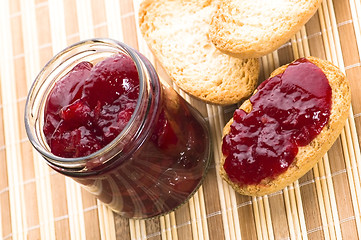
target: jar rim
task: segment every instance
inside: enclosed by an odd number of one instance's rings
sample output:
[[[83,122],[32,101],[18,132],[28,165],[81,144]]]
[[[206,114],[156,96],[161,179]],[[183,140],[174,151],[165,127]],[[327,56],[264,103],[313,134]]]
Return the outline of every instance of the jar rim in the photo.
[[[29,139],[34,148],[44,157],[48,160],[51,159],[51,163],[68,164],[80,164],[82,169],[84,168],[84,164],[89,161],[98,158],[104,154],[104,150],[108,148],[107,152],[114,148],[116,144],[120,142],[129,128],[134,124],[134,121],[139,112],[144,99],[143,95],[145,83],[144,78],[145,80],[144,68],[141,59],[136,50],[122,42],[108,38],[92,38],[77,42],[65,48],[52,57],[41,70],[30,87],[25,106],[25,128]],[[139,78],[139,94],[136,106],[130,119],[122,131],[112,141],[102,148],[86,156],[73,158],[66,158],[58,156],[52,153],[39,143],[36,135],[32,128],[33,127],[30,122],[30,118],[32,117],[32,98],[34,94],[34,90],[37,86],[37,84],[41,84],[40,80],[46,72],[46,70],[58,61],[62,61],[62,57],[77,48],[86,45],[92,46],[93,47],[99,45],[105,45],[118,49],[118,53],[124,53],[131,58],[136,66]],[[92,50],[96,52],[96,49]]]

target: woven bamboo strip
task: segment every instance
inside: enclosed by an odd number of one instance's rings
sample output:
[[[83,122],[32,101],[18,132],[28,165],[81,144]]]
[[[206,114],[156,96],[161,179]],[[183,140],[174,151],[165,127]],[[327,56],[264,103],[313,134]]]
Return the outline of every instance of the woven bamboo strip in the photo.
[[[168,240],[172,240],[173,238],[171,223],[170,216],[169,214],[168,214],[164,216],[165,218],[166,230],[167,234],[167,238]]]
[[[228,220],[226,203],[224,194],[223,181],[220,177],[219,174],[217,174],[217,183],[220,200],[221,211],[222,215],[222,219],[224,231],[225,239],[227,240],[231,239],[229,230],[228,226]],[[219,169],[220,149],[219,147],[220,143],[216,132],[217,130],[213,131],[211,131],[211,136],[214,148],[213,154],[215,161],[216,169],[217,173],[218,173]],[[212,106],[208,104],[206,105],[209,122],[211,129],[215,129],[215,127],[217,127],[216,121],[216,117],[213,112]]]
[[[264,239],[263,235],[264,236],[262,229],[262,227],[261,223],[259,210],[257,202],[257,197],[252,197],[252,202],[254,218],[256,230],[257,237],[259,240],[263,240]]]
[[[321,28],[321,34],[323,39],[323,43],[325,51],[327,61],[332,59],[330,48],[328,37],[325,20],[323,16],[324,16],[324,12],[322,7],[321,6],[318,10],[319,20]]]
[[[175,212],[171,212],[170,215],[171,224],[172,230],[171,228],[172,234],[172,239],[174,240],[178,240],[177,228],[176,223]]]
[[[301,35],[302,47],[303,45],[304,52],[304,56],[307,57],[311,55],[310,53],[310,49],[309,47],[307,35],[306,31],[306,27],[304,26],[303,26],[300,31]]]
[[[303,57],[304,55],[304,46],[302,41],[301,32],[302,31],[298,31],[296,34],[296,42],[298,47],[299,57]]]
[[[105,207],[103,203],[98,200],[97,201],[97,209],[98,213],[99,229],[107,228],[105,227],[107,223],[106,224],[105,219],[102,215],[104,211],[101,211],[100,209]],[[107,233],[103,231],[100,231],[100,235],[102,240],[107,239],[108,239]]]
[[[300,57],[299,54],[297,42],[295,34],[291,39],[291,43],[293,54],[294,59],[298,59]]]
[[[160,222],[161,232],[161,236],[162,240],[167,240],[166,228],[164,216],[163,216],[159,218]],[[131,229],[130,227],[131,231],[133,230],[132,226]]]
[[[198,191],[199,191],[200,202],[203,204],[200,204],[200,208],[201,214],[200,212],[201,218],[201,222],[203,230],[203,233],[204,239],[209,239],[209,234],[207,220],[207,216],[205,204],[204,198],[203,187],[201,186]]]
[[[354,0],[349,0],[352,19],[354,30],[356,38],[359,55],[360,61],[361,61],[361,20],[361,5],[360,1]]]
[[[130,235],[131,239],[137,239],[137,234],[135,224],[135,220],[131,220],[129,221]],[[164,225],[164,219],[162,216],[160,219],[161,225]],[[163,233],[164,234],[162,231],[162,239],[165,240],[166,240],[166,237],[163,237]]]
[[[329,161],[328,155],[326,154],[324,158],[325,164],[324,163],[325,168],[325,172],[328,190],[329,190],[329,195],[331,205],[330,208],[332,212],[332,215],[335,229],[336,233],[336,237],[337,239],[341,239],[342,235],[341,234],[341,229],[339,217],[337,207],[336,200],[336,196],[334,190]]]
[[[85,239],[86,235],[85,230],[84,218],[83,213],[83,208],[82,201],[81,192],[78,185],[70,179],[66,177],[66,191],[68,206],[69,224],[71,236],[72,239]]]
[[[268,196],[264,196],[263,198],[264,204],[265,214],[267,225],[268,238],[271,240],[275,239],[274,238],[274,234],[272,221],[270,207],[269,203]]]
[[[108,212],[113,211],[109,208],[103,203],[98,200],[97,201],[98,219],[101,239],[106,240],[114,240],[116,239],[115,232],[115,228],[114,219],[111,214],[105,214]]]
[[[285,187],[287,188],[283,189],[283,192],[285,204],[286,212],[288,224],[289,236],[290,234],[290,239],[296,239],[296,235],[293,221],[292,216],[290,200],[288,190],[289,187]]]
[[[232,213],[234,225],[234,229],[235,239],[241,239],[240,225],[239,221],[238,210],[236,198],[236,194],[234,190],[232,188],[232,191],[230,195],[231,199],[232,207]]]
[[[327,0],[328,9],[330,14],[329,14],[331,30],[330,32],[332,33],[333,38],[331,38],[333,43],[331,46],[333,45],[335,47],[332,49],[331,47],[331,50],[335,50],[335,54],[337,61],[337,66],[338,66],[343,70],[344,70],[344,66],[343,57],[338,30],[337,22],[336,20],[336,16],[333,5],[332,0]]]
[[[291,186],[290,184],[289,191],[290,205],[292,214],[293,224],[295,228],[295,233],[297,238],[300,239],[301,239],[303,234],[302,235],[301,228],[301,223],[299,219],[299,215],[298,210],[296,197],[294,184],[292,184]]]
[[[299,183],[300,182],[296,181],[294,183],[296,199],[297,203],[298,213],[301,230],[303,240],[308,238],[307,236],[306,219],[305,219],[303,207],[301,194],[300,190]]]
[[[22,181],[23,183],[22,172],[22,167],[20,159],[20,150],[17,143],[19,138],[19,118],[17,110],[14,72],[13,59],[13,49],[10,26],[9,5],[9,1],[4,1],[0,11],[0,49],[2,56],[0,62],[0,70],[1,92],[3,107],[3,118],[6,156],[8,180],[11,216],[12,236],[14,239],[21,238],[26,238],[27,231],[26,212],[24,201],[24,195]]]
[[[139,27],[136,27],[138,44],[138,48],[144,56],[146,56],[153,64],[154,65],[155,60],[153,55],[147,45],[140,32],[140,31]],[[133,0],[133,6],[135,15],[136,25],[139,26],[139,22],[138,15],[140,4],[143,1],[141,0]]]
[[[333,185],[331,175],[328,175],[327,172],[330,169],[329,162],[328,154],[326,154],[320,162],[320,164],[321,176],[324,177],[321,182],[323,184],[323,188],[325,193],[325,196],[329,196],[328,197],[325,202],[327,203],[327,210],[328,208],[327,214],[330,214],[329,218],[330,220],[329,224],[330,232],[331,234],[335,234],[335,239],[340,239],[341,237],[341,232],[338,215],[337,207],[333,208],[336,204],[334,195],[332,195]]]
[[[135,230],[136,236],[135,234],[135,239],[142,239],[141,236],[140,224],[140,220],[133,220],[134,222]]]
[[[147,237],[146,226],[145,220],[140,220],[140,228],[142,239],[146,239],[147,238],[146,235]]]
[[[261,197],[257,197],[257,202],[256,202],[258,206],[260,222],[261,225],[262,237],[264,240],[269,239],[267,229],[267,224],[265,216],[264,205],[263,198]]]
[[[271,73],[268,67],[269,65],[268,66],[268,61],[267,56],[262,56],[261,59],[262,64],[263,68],[263,73],[264,71],[265,78],[269,78],[268,77],[270,74]]]
[[[318,164],[314,166],[313,171],[314,176],[315,180],[316,190],[317,194],[317,198],[320,210],[320,217],[321,219],[323,232],[325,239],[330,239],[330,235],[328,227],[327,219],[326,214],[325,207],[323,199],[324,199],[322,195],[323,195],[322,191],[320,190],[321,188],[320,178],[319,175]]]
[[[333,40],[332,30],[330,18],[330,14],[328,9],[327,0],[323,0],[320,9],[322,9],[322,14],[319,14],[320,19],[323,19],[322,23],[324,23],[324,26],[321,25],[322,31],[324,33],[323,36],[327,36],[328,42],[327,40],[328,46],[328,48],[326,48],[326,51],[329,52],[329,55],[332,62],[338,66],[338,60],[336,56],[335,45],[334,38]]]
[[[123,41],[123,31],[121,18],[119,13],[121,12],[120,10],[120,6],[119,1],[115,0],[108,0],[104,1],[106,12],[107,21],[108,33],[108,37],[110,38],[117,39],[121,41]]]
[[[1,216],[3,215],[2,210],[1,203],[0,206],[0,226],[4,226],[2,222],[2,217]],[[0,239],[4,239],[2,227],[0,227]],[[0,81],[1,83],[1,78]]]
[[[361,209],[361,202],[360,204],[361,198],[361,188],[360,186],[361,182],[360,178],[360,174],[357,167],[359,159],[356,159],[356,154],[354,150],[353,144],[351,139],[351,135],[350,131],[349,124],[347,121],[344,131],[345,129],[345,142],[342,143],[345,145],[347,145],[349,155],[349,159],[346,159],[351,162],[351,167],[353,175],[353,180],[355,185],[355,189],[357,194],[357,200],[360,211]],[[360,212],[357,213],[360,215]]]
[[[360,211],[360,207],[358,204],[357,197],[357,193],[353,175],[354,175],[350,160],[349,152],[348,147],[346,144],[342,144],[344,157],[345,157],[345,161],[347,174],[348,180],[350,187],[350,191],[353,208],[355,217],[356,227],[358,235],[359,236],[361,236],[361,230]],[[341,133],[341,140],[342,142],[346,142],[345,128]]]
[[[49,168],[37,152],[33,149],[33,157],[35,173],[35,180],[37,192],[38,209],[39,215],[40,235],[42,239],[55,239],[55,229],[53,221],[54,218],[50,183]],[[24,42],[24,50],[25,60],[28,64],[26,66],[26,77],[28,89],[40,68],[39,63],[39,52],[37,51],[38,43],[35,10],[35,5],[33,1],[29,1],[21,0],[21,7],[23,15],[22,18],[22,25],[23,37],[28,40]]]
[[[273,55],[274,67],[277,68],[280,66],[279,58],[278,53],[279,52],[275,51],[271,54]]]
[[[233,215],[231,199],[230,195],[230,191],[234,190],[229,188],[231,187],[226,182],[222,180],[222,184],[221,187],[223,188],[225,205],[226,210],[225,213],[227,217],[227,219],[228,225],[224,225],[225,228],[228,228],[228,231],[230,235],[230,239],[236,239],[235,232],[235,228],[233,219],[234,219]],[[218,170],[217,171],[218,173]]]
[[[202,239],[204,235],[203,226],[201,220],[202,218],[201,213],[200,209],[201,211],[200,204],[201,206],[199,199],[199,191],[195,193],[193,199],[194,199],[195,217],[194,219],[196,222],[197,227],[198,231],[198,235],[199,239]]]
[[[76,4],[78,11],[77,10],[77,15],[79,27],[79,34],[81,39],[91,38],[94,37],[93,19],[92,16],[91,2],[86,0],[76,0]]]
[[[271,54],[267,54],[266,56],[268,60],[268,64],[269,64],[268,66],[270,70],[270,72],[275,69],[275,65],[273,57],[273,53],[269,53]]]
[[[325,174],[323,163],[323,159],[321,159],[318,164],[319,167],[318,167],[320,178],[319,180],[321,184],[321,189],[323,193],[322,196],[323,196],[323,200],[326,211],[326,215],[328,223],[327,227],[328,227],[330,235],[330,239],[336,239],[336,233],[334,228],[334,224],[332,218],[332,211],[330,202],[327,196],[329,196],[329,194],[326,183]]]

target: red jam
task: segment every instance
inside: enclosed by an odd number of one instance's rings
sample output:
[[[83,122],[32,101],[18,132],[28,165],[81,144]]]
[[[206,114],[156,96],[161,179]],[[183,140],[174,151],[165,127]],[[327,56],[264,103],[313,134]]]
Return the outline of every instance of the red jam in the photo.
[[[48,97],[45,109],[45,122],[43,130],[52,153],[58,156],[68,158],[81,157],[86,156],[102,148],[113,140],[124,128],[130,119],[136,105],[139,93],[139,80],[137,70],[132,60],[127,56],[118,54],[110,57],[100,62],[93,67],[91,63],[87,62],[82,62],[78,64],[65,76],[55,85]]]
[[[209,151],[209,138],[207,129],[197,116],[192,107],[170,88],[160,85],[155,72],[149,71],[153,82],[152,95],[152,100],[149,111],[144,120],[149,128],[143,127],[139,135],[145,136],[141,143],[129,140],[125,145],[118,157],[112,158],[109,164],[87,162],[87,168],[82,176],[68,174],[115,211],[126,217],[142,218],[151,217],[171,211],[184,202],[198,187],[208,165]],[[56,83],[48,96],[45,109],[45,124],[43,130],[52,152],[56,155],[67,158],[86,156],[104,147],[122,131],[134,112],[138,97],[140,83],[136,67],[129,57],[122,55],[114,55],[98,63],[94,66],[88,62],[81,62]],[[133,123],[136,124],[144,119],[135,118]],[[147,64],[151,65],[146,59],[142,59]],[[133,149],[129,153],[127,149]],[[131,132],[128,136],[133,136]]]
[[[298,147],[308,145],[320,132],[330,118],[332,90],[325,75],[321,69],[306,59],[299,59],[288,66],[284,73],[268,79],[259,86],[257,93],[250,98],[253,110],[249,113],[239,109],[235,111],[230,131],[223,139],[222,151],[226,157],[224,168],[231,180],[241,185],[248,184],[257,184],[266,178],[274,178],[285,171],[293,161],[298,151]]]

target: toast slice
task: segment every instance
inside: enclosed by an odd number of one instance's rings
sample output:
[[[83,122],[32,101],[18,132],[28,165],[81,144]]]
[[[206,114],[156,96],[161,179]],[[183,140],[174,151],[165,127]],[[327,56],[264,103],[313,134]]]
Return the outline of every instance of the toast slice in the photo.
[[[200,99],[211,103],[223,105],[234,104],[247,97],[254,91],[258,80],[259,68],[259,61],[256,59],[241,59],[227,55],[218,50],[210,41],[208,37],[208,33],[210,20],[213,13],[216,9],[218,1],[206,0],[146,0],[141,3],[139,14],[139,23],[141,32],[150,48],[162,65],[172,80],[184,91]]]
[[[307,57],[308,60],[320,68],[325,74],[332,90],[332,102],[330,116],[328,121],[319,134],[306,146],[298,147],[298,152],[293,161],[290,165],[287,170],[274,178],[268,178],[264,179],[258,184],[249,184],[241,185],[232,181],[227,174],[223,166],[225,162],[225,157],[222,153],[222,157],[220,161],[220,174],[224,180],[230,184],[238,193],[245,195],[256,196],[260,196],[272,193],[282,189],[307,173],[324,155],[332,145],[339,135],[348,117],[351,100],[350,86],[344,74],[335,66],[330,63],[330,62],[313,57]],[[239,107],[248,113],[252,110],[252,103],[248,99]],[[270,77],[273,77],[284,72],[288,65],[284,65],[273,72]],[[226,125],[223,130],[223,136],[227,135],[230,131],[230,127],[233,121],[233,117]]]
[[[213,15],[209,34],[211,40],[218,49],[229,54],[243,58],[256,58],[267,54],[277,49],[291,38],[314,14],[322,2],[321,0],[254,0],[250,1],[246,0],[223,0],[220,4],[215,14]]]

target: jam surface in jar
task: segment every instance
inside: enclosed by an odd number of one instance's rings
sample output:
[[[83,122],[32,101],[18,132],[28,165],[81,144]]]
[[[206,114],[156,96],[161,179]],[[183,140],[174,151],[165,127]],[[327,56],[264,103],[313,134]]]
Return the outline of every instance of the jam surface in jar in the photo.
[[[134,111],[137,101],[139,93],[139,79],[136,67],[132,60],[127,56],[123,54],[118,54],[109,57],[93,66],[90,62],[82,62],[78,64],[54,86],[47,99],[45,110],[45,121],[43,130],[52,153],[58,156],[68,158],[83,157],[91,154],[102,148],[113,140],[125,127]]]
[[[230,133],[223,138],[222,151],[225,157],[224,168],[231,180],[241,185],[248,184],[258,184],[264,179],[268,178],[272,179],[287,170],[298,152],[298,147],[307,145],[318,135],[329,120],[331,108],[332,90],[326,77],[322,70],[306,59],[302,58],[290,64],[283,73],[266,80],[257,88],[258,92],[249,99],[252,104],[252,111],[247,113],[239,108],[235,111],[230,129]]]
[[[206,172],[209,162],[210,144],[207,126],[196,111],[171,88],[160,83],[154,71],[149,70],[154,85],[151,89],[153,102],[147,104],[150,108],[143,111],[149,113],[143,118],[134,118],[133,122],[136,127],[138,122],[146,122],[145,127],[140,127],[140,132],[137,136],[145,136],[138,142],[134,140],[128,141],[121,150],[121,154],[117,155],[104,165],[87,163],[86,175],[69,175],[76,181],[119,214],[128,218],[149,218],[172,211],[187,200],[198,187]],[[94,65],[88,62],[80,62],[55,84],[48,96],[44,111],[44,134],[53,154],[65,158],[82,157],[103,149],[124,129],[136,110],[137,101],[140,96],[140,78],[132,58],[122,54],[113,55]],[[151,64],[146,59],[142,59],[148,68]]]

